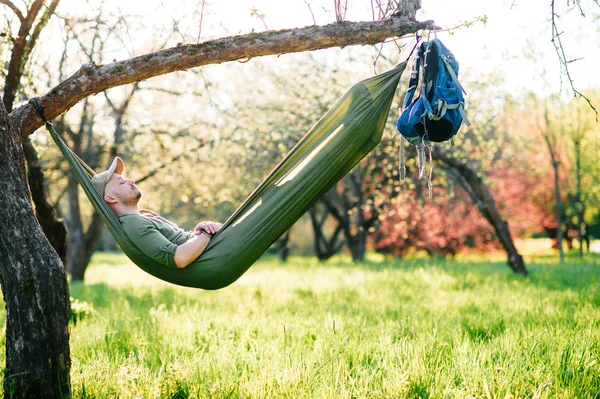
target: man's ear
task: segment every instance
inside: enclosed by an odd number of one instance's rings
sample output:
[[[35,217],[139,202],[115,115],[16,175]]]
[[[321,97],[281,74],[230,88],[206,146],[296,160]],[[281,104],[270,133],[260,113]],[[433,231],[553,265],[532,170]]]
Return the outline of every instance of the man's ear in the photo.
[[[107,203],[112,204],[117,202],[116,198],[109,194],[105,194],[104,197],[104,199]]]

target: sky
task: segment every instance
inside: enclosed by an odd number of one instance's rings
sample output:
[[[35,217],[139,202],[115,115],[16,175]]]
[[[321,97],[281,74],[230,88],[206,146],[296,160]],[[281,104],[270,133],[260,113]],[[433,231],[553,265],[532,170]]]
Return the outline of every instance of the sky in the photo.
[[[555,92],[561,89],[560,66],[554,45],[552,44],[550,0],[478,0],[455,0],[451,1],[437,0],[424,0],[422,10],[418,15],[418,19],[432,19],[442,27],[456,26],[462,20],[472,20],[479,16],[488,16],[485,26],[480,23],[466,29],[461,29],[452,34],[444,34],[439,36],[469,71],[492,71],[500,69],[505,75],[507,86],[519,90],[532,90],[546,92]],[[587,14],[584,19],[576,9],[565,13],[567,0],[555,0],[556,10],[561,13],[559,24],[568,59],[584,58],[568,65],[577,90],[600,86],[600,81],[597,71],[600,64],[600,20],[593,21],[594,17],[600,15],[600,8],[591,1],[582,0],[582,5]],[[563,89],[569,86],[563,77]]]

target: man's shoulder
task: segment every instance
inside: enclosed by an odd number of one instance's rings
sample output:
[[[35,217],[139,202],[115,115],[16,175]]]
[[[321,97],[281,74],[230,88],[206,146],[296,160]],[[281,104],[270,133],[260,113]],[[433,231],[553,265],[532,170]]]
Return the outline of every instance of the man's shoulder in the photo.
[[[148,226],[153,225],[152,221],[147,217],[141,214],[133,213],[125,214],[118,216],[118,219],[126,231],[131,228],[135,228],[144,227]]]
[[[139,213],[128,213],[118,216],[118,219],[122,221],[125,220],[131,221],[138,220],[145,221],[149,221],[154,218],[161,218],[161,216],[155,212],[150,210],[145,209],[141,209],[140,208]]]

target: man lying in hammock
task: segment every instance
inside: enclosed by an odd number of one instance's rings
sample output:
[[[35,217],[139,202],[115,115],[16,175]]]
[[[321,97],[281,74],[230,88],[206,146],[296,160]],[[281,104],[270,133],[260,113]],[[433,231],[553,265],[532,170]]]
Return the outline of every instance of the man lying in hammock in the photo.
[[[222,228],[222,224],[208,221],[200,222],[195,228],[193,232],[187,232],[180,228],[174,223],[151,211],[137,208],[142,194],[133,179],[123,177],[124,162],[117,156],[107,170],[94,176],[92,181],[96,189],[113,210],[130,240],[144,253],[149,257],[168,267],[184,268],[200,256],[208,244],[213,235]]]

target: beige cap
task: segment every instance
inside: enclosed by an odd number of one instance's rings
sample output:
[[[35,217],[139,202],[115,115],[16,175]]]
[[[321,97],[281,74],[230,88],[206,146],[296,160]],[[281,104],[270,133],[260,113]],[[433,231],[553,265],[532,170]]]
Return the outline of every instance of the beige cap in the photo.
[[[104,196],[104,190],[107,183],[110,179],[114,173],[122,174],[124,167],[124,163],[122,159],[116,156],[109,168],[105,171],[95,175],[92,179],[92,183],[93,183],[96,190],[101,196]]]

